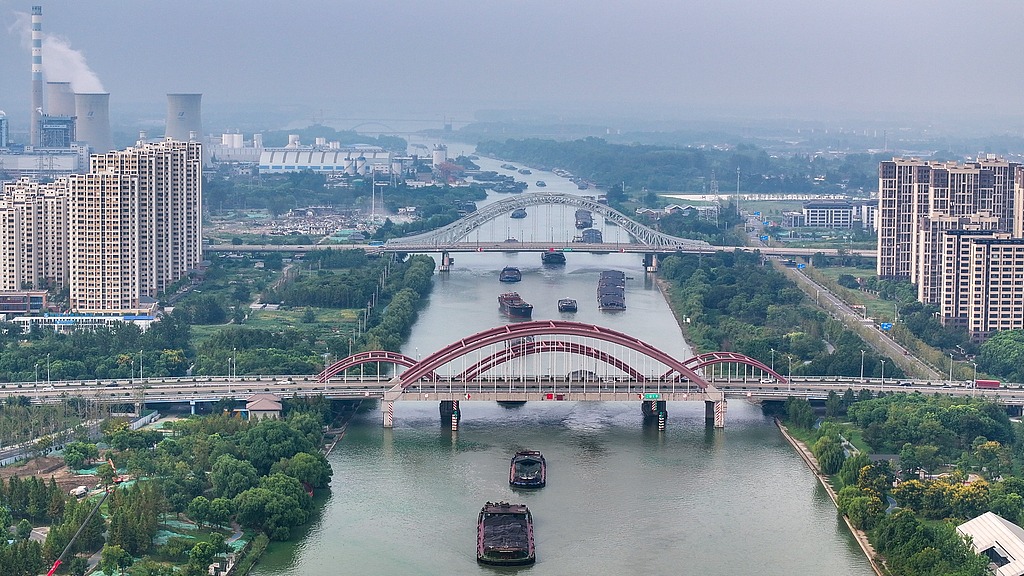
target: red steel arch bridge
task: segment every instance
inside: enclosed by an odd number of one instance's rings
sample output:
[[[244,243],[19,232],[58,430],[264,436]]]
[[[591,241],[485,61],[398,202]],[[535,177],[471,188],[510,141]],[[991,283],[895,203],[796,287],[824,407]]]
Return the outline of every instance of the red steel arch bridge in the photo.
[[[661,429],[665,427],[667,401],[704,400],[706,419],[716,427],[725,427],[726,394],[711,383],[717,378],[757,379],[787,385],[787,378],[759,361],[737,353],[715,352],[682,359],[636,338],[609,328],[571,321],[543,320],[508,324],[485,330],[458,340],[418,360],[399,353],[384,351],[361,352],[334,362],[316,377],[319,384],[327,385],[339,381],[362,381],[388,374],[387,387],[382,396],[383,426],[393,427],[395,402],[404,399],[439,401],[442,416],[451,416],[453,429],[457,429],[462,400],[485,400],[503,402],[550,401],[639,401],[645,417],[656,418]]]

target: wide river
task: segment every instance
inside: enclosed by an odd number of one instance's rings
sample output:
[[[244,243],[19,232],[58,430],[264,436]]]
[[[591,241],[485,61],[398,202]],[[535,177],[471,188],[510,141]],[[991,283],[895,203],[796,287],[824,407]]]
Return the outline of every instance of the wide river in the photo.
[[[724,431],[705,429],[702,403],[670,402],[667,431],[642,426],[639,403],[532,402],[512,409],[488,402],[463,401],[460,431],[454,433],[441,423],[436,402],[400,401],[395,405],[395,429],[383,430],[379,409],[357,416],[330,458],[334,471],[331,494],[324,498],[320,516],[292,543],[273,544],[252,573],[257,576],[416,575],[465,575],[507,573],[596,576],[630,574],[867,576],[874,574],[823,489],[759,407],[731,399]],[[544,267],[538,254],[457,254],[453,271],[435,276],[434,290],[402,352],[418,358],[464,336],[509,321],[499,314],[495,296],[511,287],[496,280],[502,266],[519,266],[524,280],[512,287],[534,306],[534,319],[562,318],[603,325],[636,336],[683,359],[691,356],[663,296],[643,271],[637,255],[570,253],[565,267]],[[527,503],[534,515],[538,562],[530,568],[500,569],[478,566],[475,559],[476,513],[490,499]],[[496,222],[481,229],[481,239],[537,239],[575,234],[572,210],[537,207],[525,219]],[[509,457],[521,448],[540,449],[548,461],[548,486],[537,491],[513,491],[507,484]],[[613,313],[597,311],[594,295],[599,271],[615,269],[627,271],[626,311]],[[534,170],[527,181],[544,180],[551,191],[577,192],[575,185],[550,173]],[[568,295],[580,302],[577,314],[559,314],[555,302]],[[617,232],[595,216],[596,227],[604,229],[606,241],[616,242]],[[484,169],[497,169],[499,162],[481,159]]]

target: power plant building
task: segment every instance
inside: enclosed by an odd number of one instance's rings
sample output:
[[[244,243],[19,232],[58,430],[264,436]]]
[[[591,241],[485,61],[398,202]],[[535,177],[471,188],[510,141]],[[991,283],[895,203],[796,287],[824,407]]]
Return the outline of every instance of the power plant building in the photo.
[[[391,152],[376,146],[341,147],[333,143],[325,147],[304,147],[300,146],[277,148],[264,148],[259,159],[259,172],[265,174],[273,174],[308,171],[325,174],[348,175],[367,175],[375,171],[390,171],[392,162]]]
[[[201,94],[167,94],[167,112],[165,137],[175,140],[184,141],[201,139],[203,135],[201,116]]]
[[[114,149],[112,134],[109,117],[109,93],[75,93],[75,101],[77,122],[76,127],[78,140],[87,143],[94,154],[102,154]]]

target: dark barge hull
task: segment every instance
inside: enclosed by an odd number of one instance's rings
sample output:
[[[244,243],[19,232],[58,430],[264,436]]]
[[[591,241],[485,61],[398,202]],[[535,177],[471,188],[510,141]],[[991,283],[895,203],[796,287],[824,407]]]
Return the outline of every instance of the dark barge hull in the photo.
[[[477,561],[481,564],[499,566],[517,566],[533,564],[536,559],[533,530],[532,515],[525,504],[510,504],[506,502],[487,502],[478,514]]]
[[[510,486],[522,488],[540,488],[546,486],[546,462],[543,456],[539,451],[532,450],[518,451],[512,458],[510,463],[509,480]],[[521,473],[521,469],[528,469],[536,472],[526,475]]]

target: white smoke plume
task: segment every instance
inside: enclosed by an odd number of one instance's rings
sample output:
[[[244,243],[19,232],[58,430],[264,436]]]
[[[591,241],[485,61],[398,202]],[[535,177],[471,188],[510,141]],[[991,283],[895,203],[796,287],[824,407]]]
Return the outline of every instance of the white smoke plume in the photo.
[[[74,93],[88,93],[105,92],[101,81],[88,65],[83,53],[72,48],[67,40],[59,36],[46,33],[44,21],[42,53],[43,69],[45,80],[51,82],[70,82]],[[9,31],[20,35],[23,45],[31,52],[31,14],[16,11],[16,19]]]

